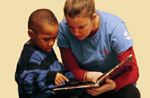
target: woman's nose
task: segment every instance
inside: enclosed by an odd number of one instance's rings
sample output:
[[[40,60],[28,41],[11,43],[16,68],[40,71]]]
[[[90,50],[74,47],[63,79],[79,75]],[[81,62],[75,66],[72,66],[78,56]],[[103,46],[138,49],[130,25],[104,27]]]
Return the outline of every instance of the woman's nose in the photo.
[[[77,29],[74,30],[74,35],[77,36],[79,35],[79,30]]]

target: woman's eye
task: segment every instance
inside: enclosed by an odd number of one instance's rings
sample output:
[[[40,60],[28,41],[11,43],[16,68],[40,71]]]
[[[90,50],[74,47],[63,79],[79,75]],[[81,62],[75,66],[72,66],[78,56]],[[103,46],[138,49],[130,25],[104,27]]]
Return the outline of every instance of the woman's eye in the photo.
[[[73,29],[72,25],[71,27],[70,25],[69,28]]]
[[[83,29],[85,28],[82,26],[78,28]]]
[[[83,29],[88,25],[81,25],[83,26],[79,26],[79,29]]]

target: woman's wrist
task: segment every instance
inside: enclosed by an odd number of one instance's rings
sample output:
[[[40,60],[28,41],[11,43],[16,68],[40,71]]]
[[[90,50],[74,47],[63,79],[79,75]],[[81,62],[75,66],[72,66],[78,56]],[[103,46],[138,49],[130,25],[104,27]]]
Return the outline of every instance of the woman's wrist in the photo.
[[[89,72],[86,72],[84,76],[84,80],[87,81],[87,73]]]

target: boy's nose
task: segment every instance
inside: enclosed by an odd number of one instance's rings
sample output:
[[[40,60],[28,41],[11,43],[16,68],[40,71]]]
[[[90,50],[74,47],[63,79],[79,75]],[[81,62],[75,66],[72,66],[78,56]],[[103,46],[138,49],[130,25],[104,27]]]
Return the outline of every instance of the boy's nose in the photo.
[[[48,46],[53,46],[54,45],[54,41],[50,41],[48,44]]]

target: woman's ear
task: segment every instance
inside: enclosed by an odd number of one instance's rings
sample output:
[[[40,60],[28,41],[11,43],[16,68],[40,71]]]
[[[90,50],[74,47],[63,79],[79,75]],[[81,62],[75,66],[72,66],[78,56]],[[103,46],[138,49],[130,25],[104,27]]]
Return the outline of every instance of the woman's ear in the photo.
[[[28,31],[28,36],[32,39],[34,37],[34,33],[30,28]]]
[[[97,16],[97,14],[95,12],[92,16],[92,20],[95,20]]]

